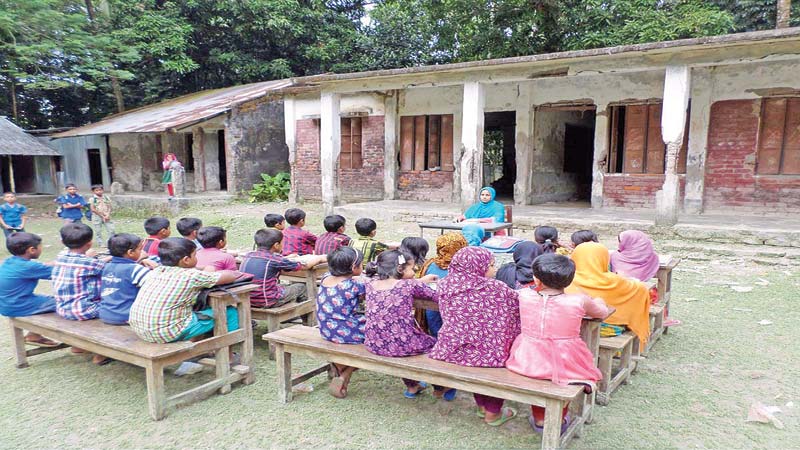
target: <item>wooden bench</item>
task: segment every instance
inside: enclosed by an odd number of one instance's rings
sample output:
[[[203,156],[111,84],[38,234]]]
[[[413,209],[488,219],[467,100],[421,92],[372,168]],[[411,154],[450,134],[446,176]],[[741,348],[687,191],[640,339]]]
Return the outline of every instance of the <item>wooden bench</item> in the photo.
[[[596,397],[597,403],[604,406],[608,404],[613,393],[622,384],[627,384],[628,380],[636,367],[636,362],[633,357],[635,352],[634,347],[639,345],[638,340],[632,332],[626,332],[620,335],[611,337],[601,337],[599,345],[600,349],[598,366],[604,378],[598,382],[598,389]],[[615,355],[620,354],[616,369],[614,366]]]
[[[348,345],[336,344],[322,339],[318,329],[302,326],[294,326],[264,335],[264,339],[274,344],[276,348],[279,389],[279,401],[286,403],[292,401],[292,386],[327,371],[325,366],[292,379],[292,354],[301,354],[320,360],[351,366],[388,375],[424,381],[465,391],[497,397],[546,408],[542,449],[567,447],[573,436],[579,436],[585,423],[590,422],[593,404],[593,395],[583,394],[583,387],[574,385],[560,386],[547,381],[528,378],[511,372],[504,368],[478,368],[461,366],[431,359],[424,355],[397,358],[377,356],[371,353],[362,345]],[[567,431],[561,436],[561,412],[568,401],[573,411],[573,421]]]
[[[160,420],[165,417],[167,409],[194,403],[211,395],[216,391],[223,395],[230,392],[232,383],[239,382],[248,385],[255,381],[253,361],[253,337],[250,322],[249,293],[251,286],[242,286],[229,290],[233,295],[222,292],[211,293],[208,297],[216,318],[224,318],[226,306],[237,306],[240,329],[228,332],[226,320],[215,320],[214,336],[197,342],[183,341],[166,344],[155,344],[146,342],[137,337],[130,327],[109,325],[97,320],[79,322],[64,319],[54,313],[9,319],[11,324],[13,341],[18,368],[28,367],[27,357],[72,346],[134,365],[145,368],[149,411],[153,420]],[[170,397],[165,397],[163,367],[204,355],[210,352],[216,353],[212,361],[216,369],[215,378],[211,381]],[[60,347],[26,350],[23,329],[38,333],[64,343]],[[231,369],[229,361],[229,348],[240,343],[241,363]]]
[[[263,320],[267,322],[267,328],[268,332],[279,331],[281,323],[300,317],[304,325],[308,326],[312,326],[316,325],[316,296],[304,302],[292,302],[273,308],[251,308],[251,312],[253,320]],[[273,345],[269,345],[269,360],[275,360],[275,350]]]
[[[650,316],[650,336],[643,352],[645,355],[649,353],[655,343],[659,340],[662,335],[668,333],[668,327],[664,327],[664,318],[668,311],[671,298],[672,270],[679,264],[680,259],[671,259],[666,263],[660,265],[656,275],[656,286],[658,294],[658,302],[650,306],[649,314]]]

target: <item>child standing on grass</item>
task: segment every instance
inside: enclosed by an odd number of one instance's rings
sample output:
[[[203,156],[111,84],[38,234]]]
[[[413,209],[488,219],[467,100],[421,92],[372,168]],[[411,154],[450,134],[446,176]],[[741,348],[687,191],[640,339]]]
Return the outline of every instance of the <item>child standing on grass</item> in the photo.
[[[151,217],[144,222],[144,229],[148,236],[144,241],[143,250],[147,255],[158,257],[158,248],[160,241],[167,238],[171,235],[170,222],[167,218],[161,217]]]
[[[374,279],[366,285],[366,309],[365,346],[370,352],[382,356],[398,357],[416,355],[428,352],[434,346],[436,339],[421,330],[414,319],[413,306],[414,298],[433,299],[435,292],[425,283],[436,281],[438,277],[430,275],[414,280],[414,262],[411,255],[400,251],[388,251],[380,254],[375,262],[367,265],[366,274]],[[403,378],[406,388],[404,394],[405,398],[415,398],[428,384]]]
[[[20,317],[54,312],[57,308],[53,297],[34,294],[35,289],[40,279],[50,280],[53,268],[36,261],[42,253],[42,239],[37,235],[24,232],[19,232],[11,235],[6,239],[6,248],[12,256],[4,261],[0,267],[0,315],[8,317]],[[36,333],[30,332],[25,337],[26,343],[43,347],[54,347],[59,344]]]
[[[78,191],[76,186],[69,182],[65,187],[66,194],[60,196],[55,200],[59,207],[59,216],[66,224],[73,223],[81,223],[83,215],[84,214],[82,209],[88,205],[84,197],[77,193]]]
[[[237,269],[235,257],[231,254],[227,253],[223,251],[227,243],[226,230],[220,227],[212,226],[201,228],[197,233],[197,239],[203,247],[202,249],[197,251],[197,266],[201,271],[207,267],[212,267],[214,271],[223,270],[227,270],[236,271]]]
[[[374,239],[377,231],[377,225],[374,220],[367,218],[361,218],[356,221],[355,226],[358,236],[357,238],[351,241],[349,245],[361,252],[363,256],[365,265],[370,262],[374,261],[379,254],[390,248],[387,244],[380,242]]]
[[[176,228],[181,236],[195,243],[198,250],[202,249],[203,247],[197,239],[198,230],[204,226],[201,220],[197,218],[180,218],[176,224]]]
[[[246,254],[243,259],[239,271],[254,275],[253,282],[261,287],[251,292],[251,305],[255,307],[268,308],[278,306],[293,301],[302,302],[308,299],[307,289],[305,283],[294,283],[284,287],[279,282],[280,274],[284,271],[295,271],[303,269],[308,269],[326,260],[326,256],[311,257],[305,265],[301,262],[293,261],[281,256],[283,236],[282,232],[272,229],[263,229],[256,232],[254,238],[257,250]]]
[[[315,245],[314,254],[319,255],[326,255],[339,248],[350,244],[351,238],[344,233],[346,223],[346,219],[340,215],[332,215],[326,217],[323,222],[326,232],[318,237]]]
[[[93,185],[91,188],[93,195],[90,197],[89,204],[91,212],[91,222],[94,229],[96,241],[98,246],[102,246],[107,242],[103,238],[104,231],[108,239],[115,234],[115,229],[114,224],[111,220],[112,202],[109,196],[104,194],[104,189],[102,185]]]
[[[2,226],[5,238],[8,238],[10,234],[17,232],[24,231],[25,224],[27,220],[27,209],[25,206],[16,203],[16,195],[11,192],[5,192],[3,196],[5,203],[0,206],[0,226]]]
[[[361,274],[362,268],[362,257],[359,251],[349,247],[341,247],[327,254],[327,260],[329,268],[329,275],[323,277],[317,298],[317,316],[321,336],[328,341],[343,344],[359,344],[364,342],[366,319],[364,315],[358,312],[359,302],[365,297],[365,287],[363,283],[353,277]],[[349,381],[355,368],[338,364],[332,364],[336,375],[329,386],[330,394],[338,398],[346,398]]]
[[[318,237],[304,229],[306,214],[303,210],[296,208],[291,208],[286,210],[284,215],[288,226],[282,231],[284,240],[282,253],[284,256],[296,254],[301,256],[314,254],[314,248]]]
[[[540,284],[539,291],[527,288],[519,291],[519,300],[521,320],[521,334],[515,339],[506,366],[509,370],[532,378],[550,380],[559,385],[565,385],[572,382],[586,382],[591,385],[603,377],[594,363],[594,357],[580,335],[581,324],[584,316],[603,319],[608,315],[608,308],[602,300],[582,294],[565,294],[564,290],[573,280],[575,273],[575,264],[565,255],[545,254],[535,260],[532,267],[533,274]],[[532,414],[528,422],[538,434],[543,432],[545,408],[532,405]],[[568,426],[567,404],[562,413],[562,434]]]
[[[231,306],[227,307],[225,319],[213,317],[213,309],[209,308],[194,312],[192,308],[201,289],[234,282],[239,274],[233,271],[205,272],[196,269],[196,247],[192,242],[182,238],[167,238],[159,243],[158,255],[162,265],[153,270],[139,292],[130,310],[129,322],[132,329],[142,340],[154,343],[164,343],[194,339],[213,330],[215,320],[227,320],[228,330],[233,331],[239,328],[237,309]]]
[[[135,235],[123,233],[114,235],[108,240],[108,249],[112,257],[103,269],[101,287],[101,299],[98,313],[100,320],[107,324],[118,325],[123,325],[128,323],[130,309],[140,289],[146,280],[152,269],[158,265],[148,260],[142,260],[142,264],[137,264],[141,258],[143,242],[141,238]]]

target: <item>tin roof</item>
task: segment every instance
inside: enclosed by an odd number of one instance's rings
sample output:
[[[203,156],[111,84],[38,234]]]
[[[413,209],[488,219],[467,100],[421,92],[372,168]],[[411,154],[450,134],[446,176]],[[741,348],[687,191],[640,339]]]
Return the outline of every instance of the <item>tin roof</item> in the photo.
[[[53,135],[53,139],[77,136],[125,133],[155,133],[188,126],[227,112],[236,104],[260,97],[272,92],[291,86],[291,80],[274,80],[219,89],[201,91],[109,116],[97,122]]]
[[[38,156],[59,156],[58,152],[44,144],[4,117],[0,116],[0,155],[15,155]]]

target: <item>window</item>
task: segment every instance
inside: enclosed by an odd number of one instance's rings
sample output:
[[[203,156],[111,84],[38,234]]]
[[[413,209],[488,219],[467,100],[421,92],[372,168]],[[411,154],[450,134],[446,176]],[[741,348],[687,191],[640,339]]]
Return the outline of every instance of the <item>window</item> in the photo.
[[[362,119],[357,116],[352,118],[341,118],[341,131],[340,168],[345,169],[359,169],[363,167],[362,150]]]
[[[401,128],[400,165],[401,171],[417,171],[432,170],[453,171],[453,115],[422,115],[418,116],[407,116],[401,117]]]
[[[666,148],[661,135],[661,119],[662,103],[658,103],[615,106],[611,108],[611,147],[608,173],[641,174],[663,174],[665,170]],[[688,114],[683,144],[679,153],[677,173],[686,173],[686,157],[688,149]]]
[[[758,137],[756,174],[769,175],[785,174],[790,175],[800,175],[800,98],[767,98],[761,100],[760,127]]]

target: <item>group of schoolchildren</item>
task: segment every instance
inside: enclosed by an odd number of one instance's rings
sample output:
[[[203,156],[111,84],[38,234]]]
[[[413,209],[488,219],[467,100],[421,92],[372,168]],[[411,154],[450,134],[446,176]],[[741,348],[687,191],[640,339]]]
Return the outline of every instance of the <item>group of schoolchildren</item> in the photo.
[[[192,310],[200,290],[250,277],[259,287],[250,293],[252,307],[270,307],[308,299],[305,284],[280,284],[280,274],[328,263],[328,273],[322,278],[316,301],[321,337],[340,344],[364,344],[369,351],[382,356],[400,357],[427,353],[431,358],[470,367],[505,367],[520,374],[557,383],[586,383],[587,390],[602,377],[578,331],[584,316],[601,318],[609,323],[628,327],[645,342],[650,293],[642,282],[654,276],[659,264],[649,238],[638,230],[621,233],[619,250],[612,256],[591,231],[573,233],[571,249],[560,245],[555,227],[537,227],[534,242],[522,241],[513,252],[514,261],[496,270],[493,253],[460,232],[443,234],[436,241],[436,256],[428,258],[428,241],[410,236],[397,245],[375,240],[377,223],[365,217],[356,222],[357,239],[346,236],[346,218],[334,214],[323,219],[326,232],[318,236],[304,229],[306,213],[291,207],[283,215],[266,214],[265,227],[254,234],[254,250],[243,255],[238,270],[234,253],[225,251],[227,234],[223,228],[203,225],[201,219],[183,218],[175,224],[182,237],[170,237],[170,221],[158,216],[144,222],[147,239],[130,234],[114,234],[106,241],[110,258],[92,257],[93,229],[77,220],[66,224],[59,230],[65,249],[52,264],[35,262],[42,252],[41,237],[20,231],[7,236],[6,245],[12,255],[0,267],[0,314],[11,317],[54,312],[69,320],[98,319],[110,324],[128,324],[143,341],[162,343],[199,338],[213,330],[214,317],[211,309]],[[474,393],[478,416],[491,426],[500,426],[518,414],[501,399]],[[354,368],[336,363],[329,391],[334,397],[345,398]],[[429,386],[420,380],[404,379],[404,397],[416,398]],[[33,294],[38,279],[53,279],[53,297]],[[532,405],[531,426],[541,433],[545,409]],[[457,390],[444,386],[433,386],[433,396],[449,401],[455,398]],[[438,302],[439,311],[415,311],[414,298]],[[25,341],[33,345],[54,346],[58,343],[30,332]],[[229,331],[239,327],[236,309],[229,306],[226,316]],[[95,355],[93,362],[101,365],[109,360]],[[564,409],[564,428],[570,422]],[[64,206],[78,204],[67,198]],[[608,304],[617,309],[610,316]]]

